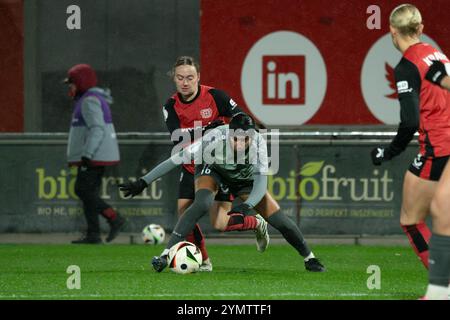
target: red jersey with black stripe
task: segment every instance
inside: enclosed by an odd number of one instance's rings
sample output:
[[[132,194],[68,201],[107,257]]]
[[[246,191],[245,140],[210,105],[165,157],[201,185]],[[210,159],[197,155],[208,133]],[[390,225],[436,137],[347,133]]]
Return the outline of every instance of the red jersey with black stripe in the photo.
[[[425,43],[418,43],[411,46],[405,51],[401,60],[395,69],[395,77],[398,95],[401,108],[401,121],[397,135],[389,146],[394,156],[404,150],[413,137],[415,132],[419,131],[419,137],[420,153],[427,158],[435,158],[450,155],[450,93],[442,88],[433,84],[424,78],[433,60],[439,60],[445,63],[449,62],[448,58],[442,53],[430,45]]]
[[[167,128],[171,136],[171,140],[176,144],[182,142],[180,138],[175,137],[173,134],[175,130],[180,129],[189,132],[193,140],[195,126],[204,127],[213,121],[218,120],[224,120],[231,117],[235,114],[242,112],[242,110],[224,91],[204,85],[200,85],[196,97],[190,101],[184,101],[182,97],[179,93],[175,93],[172,97],[167,100],[163,107],[163,112]],[[192,175],[194,172],[194,164],[183,165]]]

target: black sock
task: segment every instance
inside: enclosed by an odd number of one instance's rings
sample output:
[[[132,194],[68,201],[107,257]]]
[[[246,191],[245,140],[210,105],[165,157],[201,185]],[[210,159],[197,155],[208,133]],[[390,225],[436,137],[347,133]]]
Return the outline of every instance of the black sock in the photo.
[[[450,277],[450,236],[436,235],[438,234],[433,233],[430,241],[429,258],[429,283],[434,285],[447,287],[449,283]]]
[[[311,252],[299,228],[292,220],[279,210],[272,215],[267,219],[268,223],[280,232],[289,244],[295,248],[303,257],[307,257]]]
[[[170,249],[172,246],[181,241],[184,241],[187,235],[194,229],[195,225],[200,218],[209,211],[210,208],[213,203],[215,197],[214,193],[207,189],[199,189],[195,194],[195,198],[194,202],[193,202],[179,219],[173,231],[167,244],[166,249]]]

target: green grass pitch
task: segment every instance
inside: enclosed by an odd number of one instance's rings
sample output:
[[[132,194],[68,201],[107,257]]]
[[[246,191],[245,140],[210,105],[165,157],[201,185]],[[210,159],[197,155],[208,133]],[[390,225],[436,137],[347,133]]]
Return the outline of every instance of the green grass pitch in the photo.
[[[132,299],[195,300],[230,299],[234,300],[333,299],[416,299],[424,294],[427,282],[427,272],[409,247],[354,246],[350,245],[331,246],[319,245],[313,246],[314,252],[328,268],[326,273],[313,273],[305,271],[301,257],[288,245],[271,245],[265,253],[258,253],[254,245],[209,245],[208,249],[214,268],[213,272],[183,275],[175,274],[167,269],[160,273],[154,272],[149,263],[152,256],[160,253],[164,246],[128,245],[0,245],[0,299]],[[77,265],[80,269],[80,289],[67,289],[67,280],[71,275],[66,272],[69,265]],[[367,282],[371,274],[366,271],[371,264],[380,267],[380,289],[368,289]]]

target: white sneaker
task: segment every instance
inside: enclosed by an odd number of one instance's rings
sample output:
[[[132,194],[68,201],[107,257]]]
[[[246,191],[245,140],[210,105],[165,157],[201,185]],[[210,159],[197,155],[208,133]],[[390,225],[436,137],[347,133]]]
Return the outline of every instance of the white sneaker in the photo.
[[[208,259],[203,261],[199,269],[200,272],[212,272],[213,268],[212,264],[209,258]]]
[[[264,252],[267,248],[269,244],[270,238],[268,232],[268,225],[266,221],[261,215],[258,214],[254,216],[258,221],[258,225],[255,231],[256,237],[256,242],[257,250],[260,252]]]

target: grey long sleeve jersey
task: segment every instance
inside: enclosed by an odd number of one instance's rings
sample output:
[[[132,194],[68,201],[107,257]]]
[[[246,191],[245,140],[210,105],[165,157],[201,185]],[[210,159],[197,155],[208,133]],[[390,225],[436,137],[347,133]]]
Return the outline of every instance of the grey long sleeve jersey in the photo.
[[[253,181],[253,187],[248,199],[244,202],[252,207],[259,203],[267,191],[268,160],[267,153],[267,145],[265,140],[257,131],[254,135],[248,153],[249,154],[246,165],[230,161],[231,148],[229,144],[229,129],[227,124],[216,128],[202,137],[202,139],[183,149],[174,149],[171,157],[157,166],[152,170],[141,178],[148,184],[169,172],[184,162],[189,162],[193,159],[202,159],[202,163],[206,163],[222,175],[227,176],[227,180],[240,184],[243,182]],[[235,168],[239,168],[238,172]]]

